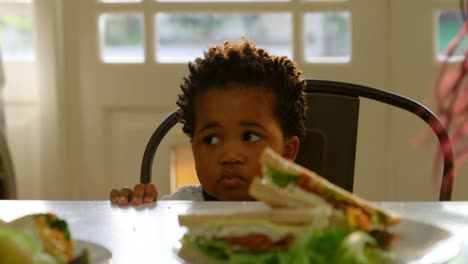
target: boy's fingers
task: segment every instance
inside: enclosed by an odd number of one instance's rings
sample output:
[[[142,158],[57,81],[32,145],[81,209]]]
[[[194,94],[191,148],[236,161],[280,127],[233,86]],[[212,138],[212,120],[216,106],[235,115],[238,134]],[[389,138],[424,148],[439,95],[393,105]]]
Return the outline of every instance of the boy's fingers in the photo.
[[[119,199],[119,191],[115,189],[112,189],[110,193],[110,199],[111,203],[116,204],[118,203]]]
[[[132,205],[139,205],[143,203],[149,203],[154,202],[157,198],[157,190],[154,184],[146,184],[148,185],[140,184],[136,184],[133,190],[129,188],[123,188],[119,190],[112,189],[110,193],[110,200],[111,202],[120,206],[127,206],[131,202]]]
[[[143,184],[136,184],[133,191],[133,196],[131,201],[132,205],[139,205],[143,202],[143,198],[145,190],[145,185]]]
[[[136,184],[133,190],[133,198],[142,198],[144,195],[145,189],[145,185],[143,184]]]
[[[133,191],[129,188],[128,187],[126,188],[122,188],[119,192],[119,197],[122,198],[127,198],[127,201],[132,195]]]
[[[128,205],[129,202],[132,196],[133,191],[129,188],[122,188],[119,192],[119,199],[118,203],[120,206],[124,206]]]
[[[118,203],[119,206],[127,206],[129,202],[128,199],[127,199],[120,197]]]
[[[155,185],[150,183],[145,186],[145,190],[143,199],[143,203],[149,203],[154,202],[157,198],[158,194]]]

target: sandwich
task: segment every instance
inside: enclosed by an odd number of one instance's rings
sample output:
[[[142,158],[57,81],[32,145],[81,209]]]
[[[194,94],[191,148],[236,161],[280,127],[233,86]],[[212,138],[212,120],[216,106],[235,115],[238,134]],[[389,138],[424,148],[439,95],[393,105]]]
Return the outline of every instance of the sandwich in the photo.
[[[367,233],[357,230],[352,231],[346,227],[333,211],[326,207],[318,207],[314,208],[265,208],[248,211],[240,211],[236,210],[220,212],[218,211],[184,215],[179,215],[179,224],[187,228],[187,231],[181,240],[182,244],[178,254],[186,263],[194,264],[198,263],[209,264],[287,264],[291,263],[300,264],[371,264],[394,263],[395,259],[391,254],[377,247],[375,240]]]
[[[0,263],[48,264],[79,263],[88,263],[86,251],[81,256],[76,256],[74,248],[74,244],[66,221],[51,213],[44,213],[42,214],[33,214],[24,216],[7,223],[3,222],[0,226]]]
[[[179,216],[179,225],[187,227],[188,231],[182,239],[182,246],[179,252],[179,256],[189,263],[245,263],[248,259],[252,263],[262,263],[269,259],[286,258],[292,263],[299,263],[294,258],[295,244],[304,239],[303,235],[313,226],[319,227],[324,224],[329,214],[326,210],[319,209],[313,210],[280,209],[274,210],[266,208],[261,210],[249,211],[237,211],[213,212],[184,215]]]
[[[270,208],[246,212],[233,211],[229,212],[214,212],[183,215],[179,215],[179,224],[188,230],[181,240],[183,245],[177,254],[187,263],[192,264],[200,263],[207,264],[267,264],[271,263],[280,264],[375,264],[396,263],[397,259],[390,253],[378,247],[375,239],[365,232],[358,230],[349,230],[328,208],[319,207],[315,208]]]
[[[340,215],[342,219],[350,228],[367,232],[372,234],[378,238],[380,243],[384,247],[388,247],[395,236],[386,231],[387,228],[396,225],[400,222],[401,217],[397,215],[378,207],[359,197],[337,186],[309,170],[291,161],[284,158],[267,147],[262,153],[260,159],[262,166],[262,177],[255,178],[251,184],[249,190],[249,194],[256,199],[264,202],[273,207],[301,208],[318,207],[328,208],[333,211],[335,215]]]

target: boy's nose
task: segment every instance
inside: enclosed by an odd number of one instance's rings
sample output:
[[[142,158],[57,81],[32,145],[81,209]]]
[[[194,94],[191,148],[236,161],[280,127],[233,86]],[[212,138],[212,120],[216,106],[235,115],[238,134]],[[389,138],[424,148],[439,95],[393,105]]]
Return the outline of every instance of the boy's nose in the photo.
[[[242,152],[241,147],[237,146],[232,146],[234,147],[227,147],[221,154],[218,161],[222,165],[231,165],[240,164],[244,163],[246,159],[244,154]]]

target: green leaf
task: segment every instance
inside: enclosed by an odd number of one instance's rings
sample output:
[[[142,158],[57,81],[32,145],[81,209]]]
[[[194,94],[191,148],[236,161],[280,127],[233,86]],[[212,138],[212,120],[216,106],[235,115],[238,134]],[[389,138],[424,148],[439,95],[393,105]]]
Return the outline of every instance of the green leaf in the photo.
[[[309,240],[306,246],[309,262],[309,263],[322,264],[330,264],[332,259],[334,259],[335,254],[338,247],[343,240],[348,234],[347,229],[339,227],[333,227],[326,230],[321,230],[317,229],[313,230]]]
[[[202,238],[198,238],[194,239],[189,235],[185,235],[183,238],[183,242],[189,243],[195,246],[205,254],[213,258],[220,260],[227,260],[229,257],[229,251],[228,253],[229,245],[226,243],[221,241]]]
[[[325,230],[317,228],[312,229],[311,233],[298,236],[291,246],[289,250],[278,250],[260,253],[231,247],[228,243],[202,238],[191,238],[190,235],[185,235],[183,239],[185,243],[191,243],[197,247],[207,255],[223,263],[230,264],[287,264],[291,263],[298,264],[378,264],[397,263],[395,257],[388,253],[376,247],[376,242],[374,238],[365,232],[357,231],[350,233],[349,228],[333,226]]]
[[[271,179],[273,183],[280,187],[284,187],[291,183],[291,182],[295,182],[301,177],[298,175],[289,174],[282,172],[277,171],[273,168],[266,166],[265,168],[265,172]]]
[[[13,228],[0,228],[0,263],[20,263],[43,264],[58,264],[58,261],[44,251],[42,244],[33,238],[26,232],[22,230]]]
[[[397,263],[396,257],[376,247],[377,243],[375,239],[367,233],[360,231],[355,231],[350,234],[341,242],[335,255],[334,263],[359,264],[378,264]]]
[[[59,218],[51,214],[46,214],[45,217],[46,221],[50,226],[51,227],[56,229],[63,233],[65,238],[68,240],[72,239],[71,238],[71,235],[66,221]]]

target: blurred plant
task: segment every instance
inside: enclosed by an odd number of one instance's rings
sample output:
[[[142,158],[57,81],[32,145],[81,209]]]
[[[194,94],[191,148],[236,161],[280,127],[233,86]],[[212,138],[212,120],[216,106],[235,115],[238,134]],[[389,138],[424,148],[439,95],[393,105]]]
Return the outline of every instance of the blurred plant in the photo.
[[[468,159],[468,82],[465,81],[468,79],[468,49],[463,51],[462,60],[451,67],[450,63],[461,42],[468,36],[468,21],[467,17],[468,7],[468,0],[460,0],[460,4],[463,21],[462,25],[453,39],[451,40],[444,53],[445,56],[441,64],[435,79],[433,88],[432,101],[435,113],[439,118],[447,131],[450,137],[453,147],[455,168],[460,168]],[[442,153],[439,149],[434,158],[434,171],[439,169],[442,159]],[[426,138],[426,134],[418,134],[416,139],[419,144]]]

